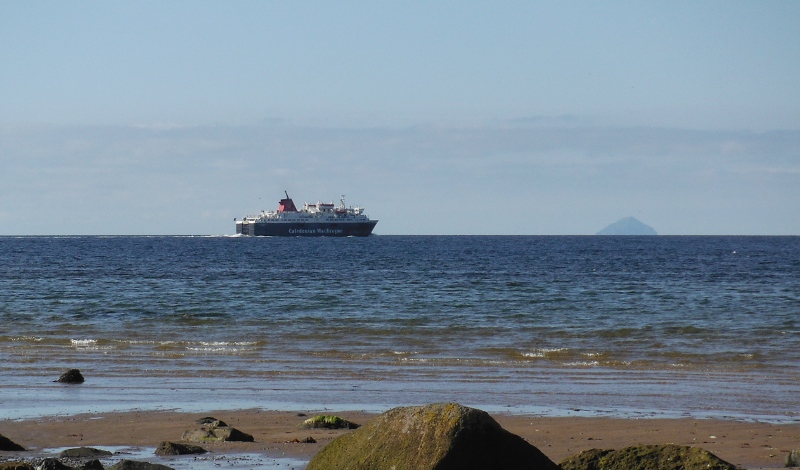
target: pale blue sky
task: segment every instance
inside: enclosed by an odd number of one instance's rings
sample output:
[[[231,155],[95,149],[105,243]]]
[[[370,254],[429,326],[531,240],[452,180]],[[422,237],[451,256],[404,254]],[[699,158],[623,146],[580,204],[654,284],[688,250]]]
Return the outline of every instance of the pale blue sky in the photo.
[[[0,234],[233,234],[233,218],[274,208],[286,189],[298,203],[337,200],[341,193],[379,220],[378,234],[591,234],[622,217],[633,216],[664,234],[800,234],[800,2],[265,2],[24,2],[0,1]]]

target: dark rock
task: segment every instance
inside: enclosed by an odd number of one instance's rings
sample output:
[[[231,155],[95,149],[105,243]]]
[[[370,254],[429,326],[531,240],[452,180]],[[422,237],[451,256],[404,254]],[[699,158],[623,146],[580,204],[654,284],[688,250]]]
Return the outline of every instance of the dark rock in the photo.
[[[720,459],[713,454],[701,448],[668,444],[663,445],[652,445],[634,446],[619,450],[605,450],[593,449],[585,451],[566,459],[559,464],[562,470],[614,470],[618,469],[635,470],[736,470],[736,466]]]
[[[301,426],[308,429],[316,428],[333,429],[356,429],[361,426],[337,416],[324,415],[320,415],[308,419],[303,422]]]
[[[84,382],[84,378],[78,369],[71,369],[60,376],[57,382],[63,383],[74,384],[80,384]]]
[[[159,445],[155,452],[156,455],[166,456],[167,455],[178,455],[201,454],[208,452],[201,447],[192,445],[169,442],[170,441],[162,441]]]
[[[104,470],[104,468],[102,464],[99,460],[90,460],[86,462],[83,465],[77,469],[81,470]]]
[[[111,470],[174,470],[173,468],[163,465],[146,462],[137,461],[129,460],[122,460],[108,469]]]
[[[60,458],[85,459],[95,459],[99,457],[107,457],[113,455],[112,452],[95,448],[85,447],[81,447],[79,448],[73,448],[62,451],[59,455]]]
[[[25,449],[21,446],[2,435],[0,435],[0,451],[24,451]]]
[[[531,444],[504,429],[484,411],[465,407],[452,403],[413,407],[393,408],[357,430],[339,437],[322,449],[309,463],[307,470],[347,469],[352,470],[392,469],[399,470],[477,470],[495,469],[510,470],[559,470],[558,466]]]
[[[0,470],[36,470],[30,463],[14,461],[8,462],[0,463]]]
[[[785,462],[785,467],[800,467],[800,448],[793,450],[787,455]]]
[[[73,470],[73,468],[63,463],[55,458],[46,458],[37,466],[37,470]]]

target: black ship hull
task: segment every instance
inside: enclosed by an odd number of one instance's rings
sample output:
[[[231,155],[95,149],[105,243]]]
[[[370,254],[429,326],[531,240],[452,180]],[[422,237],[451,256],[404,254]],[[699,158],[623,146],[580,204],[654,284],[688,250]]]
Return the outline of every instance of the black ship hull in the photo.
[[[372,232],[378,221],[370,221],[366,222],[341,223],[331,222],[265,222],[237,223],[237,233],[252,236],[272,236],[295,237],[299,236],[318,237],[323,236],[342,237],[356,236],[360,237],[369,236]]]

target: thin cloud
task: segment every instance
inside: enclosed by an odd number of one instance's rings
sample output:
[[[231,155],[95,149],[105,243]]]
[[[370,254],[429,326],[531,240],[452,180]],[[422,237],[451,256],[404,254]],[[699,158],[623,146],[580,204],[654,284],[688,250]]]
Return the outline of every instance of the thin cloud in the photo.
[[[797,195],[800,130],[765,133],[648,128],[576,127],[546,127],[518,124],[503,126],[494,125],[463,127],[419,126],[400,128],[322,128],[280,125],[149,128],[130,126],[4,126],[0,131],[0,160],[5,170],[0,178],[4,212],[0,219],[1,233],[20,233],[15,220],[29,214],[47,212],[57,200],[69,209],[36,230],[64,233],[106,233],[225,233],[229,218],[272,207],[272,197],[288,188],[300,198],[329,199],[345,192],[356,203],[368,205],[372,214],[392,214],[381,223],[382,233],[590,233],[636,208],[632,202],[673,214],[696,210],[692,199],[725,209],[739,190],[753,194],[749,201],[737,201],[739,211],[758,211],[758,205],[778,202],[785,212],[800,211]],[[121,207],[136,209],[126,217],[141,218],[142,224],[117,222],[116,217],[94,222],[89,214],[106,213]],[[487,194],[506,201],[537,201],[527,207],[531,215],[522,223],[516,210],[488,201]],[[485,216],[478,218],[458,218],[442,226],[441,213],[444,207],[462,207]],[[396,216],[412,197],[423,197],[437,204],[415,206],[413,219]],[[731,219],[719,232],[750,233],[744,222]],[[800,227],[775,219],[776,232],[798,231]],[[681,227],[681,220],[646,220],[661,227]],[[555,208],[575,215],[559,220]],[[208,214],[227,214],[217,224]]]

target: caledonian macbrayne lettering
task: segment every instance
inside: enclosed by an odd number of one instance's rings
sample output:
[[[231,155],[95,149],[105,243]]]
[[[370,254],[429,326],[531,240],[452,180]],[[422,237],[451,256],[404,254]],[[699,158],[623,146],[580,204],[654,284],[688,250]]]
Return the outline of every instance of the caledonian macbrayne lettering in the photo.
[[[343,233],[342,229],[319,228],[315,229],[290,229],[288,234],[296,235],[305,234],[313,234],[334,235]]]

